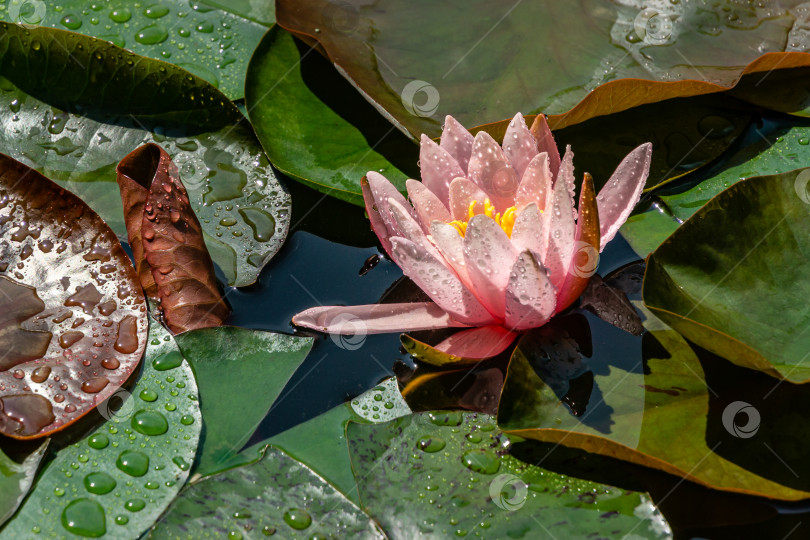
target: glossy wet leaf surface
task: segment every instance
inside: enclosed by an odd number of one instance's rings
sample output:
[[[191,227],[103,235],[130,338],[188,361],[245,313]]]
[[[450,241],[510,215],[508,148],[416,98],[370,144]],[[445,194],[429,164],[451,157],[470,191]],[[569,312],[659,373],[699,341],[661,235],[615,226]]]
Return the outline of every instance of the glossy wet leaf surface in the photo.
[[[602,536],[621,538],[633,532],[643,538],[667,538],[666,525],[659,516],[647,516],[652,507],[645,495],[565,476],[520,462],[505,452],[509,445],[507,437],[496,428],[492,417],[483,414],[439,411],[408,416],[383,424],[368,425],[352,423],[346,428],[352,463],[358,483],[363,508],[378,519],[388,534],[395,538],[478,536],[496,538],[534,536],[540,533],[561,538],[578,538],[598,530]]]
[[[224,537],[260,538],[277,535],[283,538],[311,538],[315,536],[334,536],[342,538],[385,538],[377,524],[351,502],[305,465],[295,460],[279,449],[268,447],[260,461],[254,464],[236,468],[200,481],[185,490],[151,532],[150,538],[199,538],[209,535]]]
[[[259,425],[281,393],[287,382],[306,357],[312,345],[312,339],[231,327],[221,327],[200,330],[176,336],[177,343],[192,366],[200,389],[201,401],[205,424],[202,446],[195,472],[204,475],[214,472],[239,452]]]
[[[179,0],[159,0],[134,4],[125,0],[91,2],[79,0],[57,1],[49,0],[33,3],[22,0],[11,0],[0,18],[5,21],[40,25],[76,32],[108,41],[144,56],[174,64],[206,80],[219,88],[231,99],[243,98],[243,85],[244,75],[250,55],[266,30],[264,26],[235,15],[223,2],[218,10],[204,3]]]
[[[246,105],[260,141],[274,165],[292,177],[331,196],[361,205],[363,201],[360,180],[370,169],[385,174],[401,191],[405,192],[405,180],[417,174],[418,147],[382,118],[331,65],[314,50],[295,39],[281,27],[275,27],[267,33],[252,59],[246,82]]]
[[[145,303],[134,269],[115,235],[92,209],[80,199],[24,165],[4,155],[0,155],[0,297],[3,315],[0,319],[3,357],[0,361],[0,420],[0,433],[17,438],[40,437],[61,429],[74,422],[112,394],[133,373],[143,354],[147,329]]]
[[[810,369],[804,365],[810,343],[807,334],[810,324],[807,310],[796,301],[810,293],[803,265],[796,261],[806,261],[810,250],[807,235],[810,225],[809,170],[802,169],[778,175],[751,178],[735,184],[705,205],[658,248],[649,258],[644,287],[644,303],[667,323],[695,343],[739,365],[756,369],[796,382],[804,382],[810,379]]]
[[[808,435],[795,407],[806,397],[807,390],[756,371],[740,368],[689,343],[645,310],[645,333],[640,340],[589,315],[590,326],[600,338],[589,355],[582,337],[573,340],[573,334],[527,334],[518,345],[509,367],[498,412],[498,425],[510,434],[578,449],[661,470],[714,488],[792,501],[808,497],[810,487],[804,479],[806,467],[798,449]],[[556,354],[565,342],[570,354]]]
[[[117,168],[117,179],[124,207],[129,242],[141,284],[148,296],[158,299],[162,319],[174,334],[195,329],[220,326],[231,312],[225,303],[216,281],[213,264],[205,245],[200,224],[190,206],[187,192],[179,176],[178,169],[166,152],[158,145],[150,144],[135,149],[120,162]]]
[[[260,270],[280,248],[289,227],[290,197],[277,180],[247,121],[208,130],[180,126],[172,123],[148,123],[128,116],[102,115],[95,119],[71,113],[48,105],[24,93],[5,80],[0,80],[0,121],[4,127],[0,132],[0,150],[8,152],[78,195],[96,210],[121,238],[126,238],[120,195],[115,182],[115,168],[119,161],[136,147],[149,142],[160,144],[178,165],[181,179],[187,189],[193,209],[201,223],[209,253],[231,284],[242,286],[255,282]]]
[[[669,98],[715,92],[734,84],[747,65],[766,52],[804,49],[801,18],[788,10],[800,1],[752,5],[716,0],[707,3],[622,0],[581,0],[574,2],[479,2],[463,5],[477,16],[459,24],[459,6],[429,2],[394,2],[382,10],[372,5],[334,0],[279,1],[276,12],[280,25],[310,40],[317,40],[366,94],[410,133],[437,135],[445,114],[452,114],[466,126],[509,119],[515,112],[563,114],[599,85],[620,78],[576,109],[565,121],[575,124],[587,118]],[[781,61],[783,68],[806,60],[797,55],[788,59],[768,58],[753,68],[765,72]],[[655,81],[677,81],[695,79],[676,85],[664,85]]]
[[[131,390],[119,390],[114,397],[100,405],[99,411],[107,421],[73,444],[59,450],[39,478],[36,486],[18,514],[3,528],[3,535],[15,538],[109,537],[134,539],[147,530],[177,494],[187,480],[197,447],[202,424],[197,389],[192,372],[168,332],[152,320],[143,369]]]
[[[30,489],[48,444],[44,442],[36,450],[32,452],[20,463],[10,458],[0,449],[0,527],[11,517]]]

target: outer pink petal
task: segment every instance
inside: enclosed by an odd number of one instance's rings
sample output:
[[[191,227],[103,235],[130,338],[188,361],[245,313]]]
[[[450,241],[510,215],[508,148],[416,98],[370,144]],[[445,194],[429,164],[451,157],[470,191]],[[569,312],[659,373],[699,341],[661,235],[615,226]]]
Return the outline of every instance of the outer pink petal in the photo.
[[[406,183],[408,194],[423,229],[426,233],[430,231],[431,223],[435,220],[446,222],[450,222],[452,218],[449,211],[443,202],[432,192],[420,182],[410,179]]]
[[[652,143],[644,143],[628,154],[619,165],[607,183],[601,190],[596,198],[599,212],[601,239],[600,252],[605,246],[612,239],[627,219],[640,198],[648,176],[651,161]]]
[[[432,224],[431,229],[431,240],[448,263],[465,284],[469,284],[463,250],[463,239],[454,227],[445,223],[441,223],[437,221]]]
[[[455,158],[424,134],[421,136],[420,163],[421,175],[423,184],[438,197],[441,201],[445,202],[449,200],[449,186],[452,180],[457,177],[463,177],[467,174],[459,165]]]
[[[516,196],[516,206],[519,211],[526,207],[529,203],[535,203],[540,210],[544,210],[547,205],[547,200],[551,193],[553,182],[548,159],[548,154],[544,152],[534,157],[528,164],[519,184]]]
[[[484,201],[488,196],[481,188],[471,181],[465,178],[457,178],[452,181],[450,187],[449,206],[453,219],[463,221],[468,221],[469,206],[474,200],[478,203],[474,209],[476,213],[484,213]]]
[[[382,217],[379,207],[375,202],[370,184],[367,178],[361,179],[361,186],[367,214],[368,214],[372,230],[377,236],[382,246],[390,256],[391,250],[391,245],[389,240],[390,234],[386,225]]]
[[[506,312],[505,327],[515,330],[523,330],[541,326],[547,322],[555,312],[556,302],[556,293],[546,270],[536,259],[532,253],[527,250],[521,253],[512,268],[506,294]]]
[[[527,250],[531,251],[540,261],[544,260],[548,245],[548,236],[546,229],[548,226],[548,214],[541,213],[538,209],[536,203],[531,203],[522,210],[516,219],[512,230],[511,241],[516,250],[520,252]]]
[[[294,316],[293,321],[294,325],[332,334],[369,334],[436,329],[450,327],[463,327],[464,325],[455,321],[443,310],[432,302],[417,303],[379,304],[352,306],[330,306],[310,308]]]
[[[518,185],[518,178],[514,169],[501,148],[488,133],[481,131],[475,137],[468,173],[469,178],[485,191],[498,212],[502,212],[508,207],[513,206]]]
[[[445,120],[443,132],[441,137],[440,146],[448,152],[453,157],[464,172],[462,176],[466,175],[472,149],[474,138],[462,125],[451,116],[448,115]]]
[[[428,252],[433,257],[439,259],[441,256],[434,246],[429,240],[416,219],[411,216],[406,207],[393,199],[389,199],[389,210],[396,223],[398,228],[401,232],[398,236],[406,238],[417,244]]]
[[[573,161],[574,154],[571,150],[571,146],[568,145],[561,162],[559,171],[555,182],[564,182],[569,192],[570,200],[575,201],[575,181]],[[576,212],[572,205],[572,214],[576,220]]]
[[[547,228],[548,244],[543,263],[550,273],[551,280],[556,290],[560,290],[567,273],[574,250],[576,226],[574,219],[573,206],[573,200],[565,182],[558,179],[553,189],[553,194],[550,207],[546,210],[548,222]]]
[[[546,115],[538,114],[530,129],[531,133],[537,142],[537,148],[540,153],[547,152],[549,157],[549,163],[552,174],[556,176],[559,170],[561,161],[559,153],[551,131],[548,125]]]
[[[509,238],[500,226],[492,219],[484,215],[476,215],[469,221],[464,241],[464,253],[467,270],[475,294],[492,314],[502,320],[505,312],[505,292],[509,279],[510,270],[517,254]]]
[[[522,114],[517,113],[510,122],[506,131],[503,141],[502,147],[508,159],[516,172],[518,179],[522,178],[528,164],[538,153],[537,145],[527,126]]]
[[[437,304],[455,320],[468,325],[477,326],[493,323],[493,318],[475,297],[461,282],[455,274],[445,266],[443,261],[439,261],[424,249],[407,239],[392,236],[392,256],[404,273],[410,278]]]
[[[477,358],[484,359],[497,355],[506,349],[518,335],[498,325],[491,325],[457,332],[440,343],[434,348],[451,355],[464,358]]]

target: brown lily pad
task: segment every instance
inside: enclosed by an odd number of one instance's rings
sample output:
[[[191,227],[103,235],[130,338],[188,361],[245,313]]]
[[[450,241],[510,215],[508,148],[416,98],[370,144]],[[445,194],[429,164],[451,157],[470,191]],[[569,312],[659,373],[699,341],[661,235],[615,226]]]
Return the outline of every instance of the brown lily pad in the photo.
[[[0,433],[19,439],[30,439],[45,436],[74,422],[110,396],[134,371],[143,353],[147,328],[146,307],[133,267],[112,230],[80,199],[35,171],[0,153],[0,325]]]
[[[172,332],[179,333],[195,329],[220,326],[230,313],[216,282],[213,263],[205,245],[200,224],[189,203],[187,192],[179,177],[178,168],[162,148],[154,144],[146,144],[128,154],[117,166],[117,176],[125,213],[125,221],[140,281],[147,295],[158,300],[166,324]]]

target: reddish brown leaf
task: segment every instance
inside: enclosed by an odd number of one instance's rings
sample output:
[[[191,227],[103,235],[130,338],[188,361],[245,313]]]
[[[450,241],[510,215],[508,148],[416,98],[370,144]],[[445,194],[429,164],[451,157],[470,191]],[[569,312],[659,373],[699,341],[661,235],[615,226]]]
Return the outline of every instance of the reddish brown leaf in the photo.
[[[117,177],[125,212],[125,221],[141,284],[148,295],[158,300],[167,326],[174,334],[200,328],[220,326],[231,312],[221,296],[215,277],[213,264],[204,242],[200,224],[190,205],[187,193],[179,178],[178,169],[166,152],[156,144],[147,144],[128,154],[117,166]]]
[[[0,433],[19,439],[42,437],[71,424],[113,394],[135,369],[143,353],[148,323],[143,295],[137,287],[137,275],[114,233],[82,200],[10,157],[0,154],[0,331]]]

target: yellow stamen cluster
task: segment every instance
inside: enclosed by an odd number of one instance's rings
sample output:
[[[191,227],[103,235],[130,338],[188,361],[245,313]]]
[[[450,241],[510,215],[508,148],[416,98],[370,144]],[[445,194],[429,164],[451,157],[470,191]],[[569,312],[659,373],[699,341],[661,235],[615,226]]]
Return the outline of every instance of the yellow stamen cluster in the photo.
[[[507,236],[511,237],[512,230],[517,216],[516,207],[514,206],[508,208],[502,213],[495,213],[495,208],[487,197],[484,202],[484,214],[492,219],[506,232]],[[465,236],[468,223],[471,218],[476,214],[475,210],[479,202],[474,200],[470,204],[468,210],[468,217],[466,221],[455,220],[449,223],[452,226],[457,230],[462,237]]]

